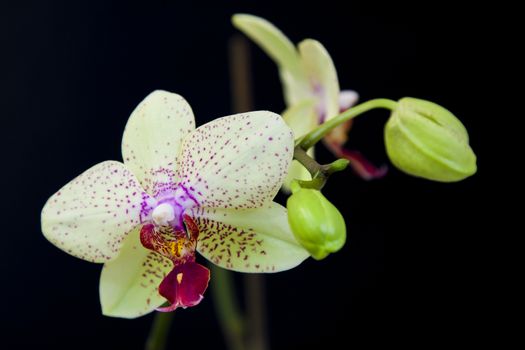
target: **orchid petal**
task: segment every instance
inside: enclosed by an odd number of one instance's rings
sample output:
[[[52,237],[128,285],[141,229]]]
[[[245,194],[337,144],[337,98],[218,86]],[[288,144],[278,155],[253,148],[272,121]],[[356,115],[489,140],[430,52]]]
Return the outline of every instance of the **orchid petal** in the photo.
[[[326,121],[339,114],[339,86],[336,69],[330,56],[322,44],[316,40],[310,39],[305,39],[298,45],[303,64],[314,90],[314,94],[318,95],[321,99],[321,113]]]
[[[350,131],[353,121],[354,120],[349,120],[334,128],[330,133],[325,136],[325,140],[330,144],[339,147],[343,145],[347,142],[348,138],[348,132]],[[346,110],[352,106],[357,102],[359,96],[355,91],[349,90],[342,90],[339,95],[339,111],[342,112]]]
[[[385,176],[388,171],[388,167],[384,165],[377,167],[365,158],[360,152],[348,150],[336,142],[330,142],[329,134],[325,139],[325,144],[327,147],[336,157],[348,159],[350,162],[349,164],[353,171],[360,177],[365,180],[372,180],[381,178]]]
[[[296,241],[289,226],[286,209],[277,203],[272,202],[267,206],[261,208],[245,210],[219,209],[200,208],[193,211],[193,217],[200,231],[197,249],[203,256],[218,266],[228,269],[241,272],[276,272],[290,269],[298,265],[309,256],[308,252]]]
[[[284,180],[292,159],[294,146],[293,133],[280,116],[267,110],[234,115],[217,119],[200,127],[183,140],[182,152],[177,164],[179,184],[186,191],[186,195],[201,206],[217,208],[231,208],[235,209],[260,207],[272,200]]]
[[[346,110],[353,106],[358,100],[359,96],[357,92],[352,90],[344,90],[340,91],[338,100],[339,102],[339,111],[341,112]]]
[[[52,243],[66,252],[82,259],[94,262],[106,262],[117,256],[125,236],[136,226],[140,223],[141,212],[147,209],[145,204],[149,198],[144,192],[137,178],[121,163],[113,161],[107,161],[98,164],[89,169],[66,185],[59,191],[49,198],[42,211],[41,220],[43,235]]]
[[[304,100],[297,104],[289,108],[284,111],[282,116],[288,126],[293,130],[295,138],[298,139],[302,137],[314,129],[318,124],[318,120],[316,112],[316,106],[317,102],[315,98],[310,98]]]
[[[172,262],[158,253],[148,250],[142,246],[139,238],[140,226],[138,226],[128,235],[122,247],[119,256],[114,260],[105,264],[101,274],[99,289],[102,313],[107,316],[127,318],[135,318],[153,311],[166,301],[158,292],[158,286],[173,267]]]
[[[360,152],[348,150],[343,148],[341,151],[342,156],[350,161],[350,165],[353,171],[363,179],[366,180],[371,180],[381,178],[385,176],[388,171],[388,167],[384,164],[378,168],[365,158]]]
[[[207,288],[210,277],[210,270],[199,264],[191,261],[175,267],[162,282],[159,287],[159,291],[164,297],[170,301],[171,305],[157,309],[158,311],[165,312],[173,311],[180,306],[184,308],[194,306],[200,303]]]
[[[127,167],[137,176],[145,190],[152,195],[161,190],[163,185],[173,182],[173,177],[175,170],[176,159],[180,151],[181,144],[184,137],[195,129],[195,120],[191,108],[184,98],[179,95],[165,91],[157,90],[148,95],[136,108],[132,113],[127,123],[122,140],[122,152],[124,161]]]
[[[297,50],[293,44],[280,30],[267,20],[256,16],[245,14],[237,14],[232,17],[233,25],[260,46],[278,65],[287,103],[291,105],[311,95],[307,77],[300,63],[301,59]]]
[[[327,146],[332,152],[332,153],[337,154],[339,149],[342,149],[342,146],[347,142],[348,138],[348,134],[353,124],[353,120],[347,120],[333,129],[327,134],[325,135],[323,140]]]
[[[299,69],[300,67],[300,56],[294,45],[280,30],[267,20],[259,17],[247,14],[237,14],[232,17],[232,22],[235,27],[241,31],[259,45],[277,64],[279,68],[288,70],[294,74],[302,74]]]

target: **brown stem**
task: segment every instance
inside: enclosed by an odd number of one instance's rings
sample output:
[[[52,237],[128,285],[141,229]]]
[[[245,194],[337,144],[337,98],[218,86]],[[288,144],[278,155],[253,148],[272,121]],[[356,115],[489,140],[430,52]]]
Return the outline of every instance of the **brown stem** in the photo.
[[[247,349],[254,350],[265,350],[269,348],[267,343],[266,330],[265,288],[265,283],[264,276],[260,274],[246,274],[244,277],[247,309],[248,331],[246,339],[247,345]]]
[[[230,39],[229,46],[229,56],[231,80],[232,106],[234,112],[239,113],[249,111],[253,109],[252,87],[251,75],[250,56],[248,43],[246,39],[240,35],[235,35]],[[264,287],[265,283],[263,275],[255,274],[247,274],[244,276],[246,299],[246,313],[247,327],[245,337],[246,343],[246,347],[251,350],[268,350],[267,338]]]
[[[219,322],[229,350],[248,350],[245,344],[245,329],[244,325],[245,323],[238,305],[234,285],[234,275],[229,271],[210,263],[210,268],[212,273],[211,286],[211,291],[217,316]]]
[[[296,146],[294,150],[294,156],[293,154],[294,159],[300,162],[310,173],[313,179],[319,172],[322,172],[323,168],[320,164],[307,154],[307,152],[299,146]]]
[[[166,346],[170,328],[173,320],[173,313],[168,313],[156,312],[154,318],[153,324],[145,346],[145,350],[165,350]]]
[[[229,56],[232,103],[232,109],[234,113],[240,113],[250,111],[253,107],[253,101],[251,88],[252,84],[250,61],[250,55],[248,43],[241,35],[233,35],[229,42]]]
[[[339,159],[329,164],[321,165],[311,157],[307,153],[300,145],[297,145],[294,150],[294,159],[300,162],[309,172],[311,174],[312,180],[309,181],[297,180],[302,188],[310,188],[320,190],[324,187],[330,175],[336,172],[344,170],[347,166],[349,162],[345,159]],[[291,191],[294,192],[293,186]]]

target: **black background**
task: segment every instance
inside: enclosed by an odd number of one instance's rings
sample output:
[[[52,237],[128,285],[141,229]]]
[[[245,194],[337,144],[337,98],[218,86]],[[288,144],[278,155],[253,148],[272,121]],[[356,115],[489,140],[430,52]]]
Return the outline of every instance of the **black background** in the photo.
[[[468,128],[472,146],[478,156],[478,175],[456,184],[439,184],[407,176],[391,167],[386,179],[366,183],[347,171],[333,177],[324,193],[345,214],[349,238],[344,250],[320,262],[308,260],[298,268],[266,277],[271,344],[273,349],[366,348],[382,343],[425,349],[431,345],[463,345],[488,341],[492,333],[482,331],[486,309],[481,293],[488,282],[482,278],[486,268],[480,247],[484,188],[481,183],[487,172],[487,149],[482,130],[489,122],[480,105],[490,101],[484,73],[491,66],[486,54],[491,49],[481,8],[460,11],[454,4],[439,2],[423,5],[340,2],[326,1],[299,5],[282,1],[151,1],[134,4],[109,2],[95,3],[22,2],[2,3],[0,15],[1,60],[0,96],[2,157],[2,205],[3,231],[1,262],[2,348],[142,349],[151,321],[151,315],[133,321],[102,317],[98,300],[99,266],[67,256],[43,238],[39,225],[40,209],[51,194],[90,166],[107,159],[120,160],[121,135],[130,112],[150,91],[160,88],[179,93],[190,102],[199,124],[230,113],[227,40],[235,31],[229,21],[234,12],[248,12],[267,18],[284,31],[294,42],[310,37],[320,40],[330,52],[337,68],[341,87],[358,90],[362,101],[378,97],[397,99],[409,96],[433,100],[454,112]],[[177,311],[170,341],[172,348],[224,348],[209,293],[198,307]],[[275,64],[253,45],[255,108],[282,111],[284,106]],[[381,131],[388,115],[382,110],[358,118],[348,142],[378,164],[387,162]],[[331,161],[329,153],[319,150],[320,161]]]

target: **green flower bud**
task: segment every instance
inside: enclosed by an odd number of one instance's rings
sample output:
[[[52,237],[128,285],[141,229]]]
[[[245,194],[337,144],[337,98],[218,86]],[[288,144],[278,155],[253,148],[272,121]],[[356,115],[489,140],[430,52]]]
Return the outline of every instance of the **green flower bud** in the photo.
[[[287,199],[288,216],[288,220],[295,237],[298,241],[316,260],[320,260],[324,258],[330,253],[336,252],[342,248],[346,240],[346,228],[344,218],[335,206],[327,200],[321,192],[317,190],[304,188],[300,188],[297,183],[293,183],[292,188],[293,194]]]
[[[412,98],[403,98],[398,103],[385,127],[385,144],[388,155],[394,165],[401,170],[412,175],[436,181],[447,182],[459,181],[474,174],[476,170],[476,157],[469,145],[469,140],[467,131],[463,125],[451,112],[436,104],[428,101]]]

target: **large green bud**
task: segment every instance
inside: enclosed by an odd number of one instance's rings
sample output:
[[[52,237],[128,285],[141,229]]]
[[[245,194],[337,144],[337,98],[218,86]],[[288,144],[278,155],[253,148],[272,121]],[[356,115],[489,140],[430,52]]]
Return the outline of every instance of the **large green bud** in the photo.
[[[394,165],[401,170],[412,175],[436,181],[447,182],[459,181],[476,173],[476,157],[469,144],[469,139],[467,131],[463,125],[451,112],[436,104],[428,101],[412,98],[403,98],[398,103],[384,129],[386,149],[389,157]]]
[[[295,237],[298,241],[315,259],[319,260],[323,259],[329,254],[340,250],[343,246],[346,240],[346,228],[344,218],[336,207],[326,199],[320,191],[312,189],[300,188],[295,181],[292,185],[292,190],[293,194],[287,199],[288,220]]]

